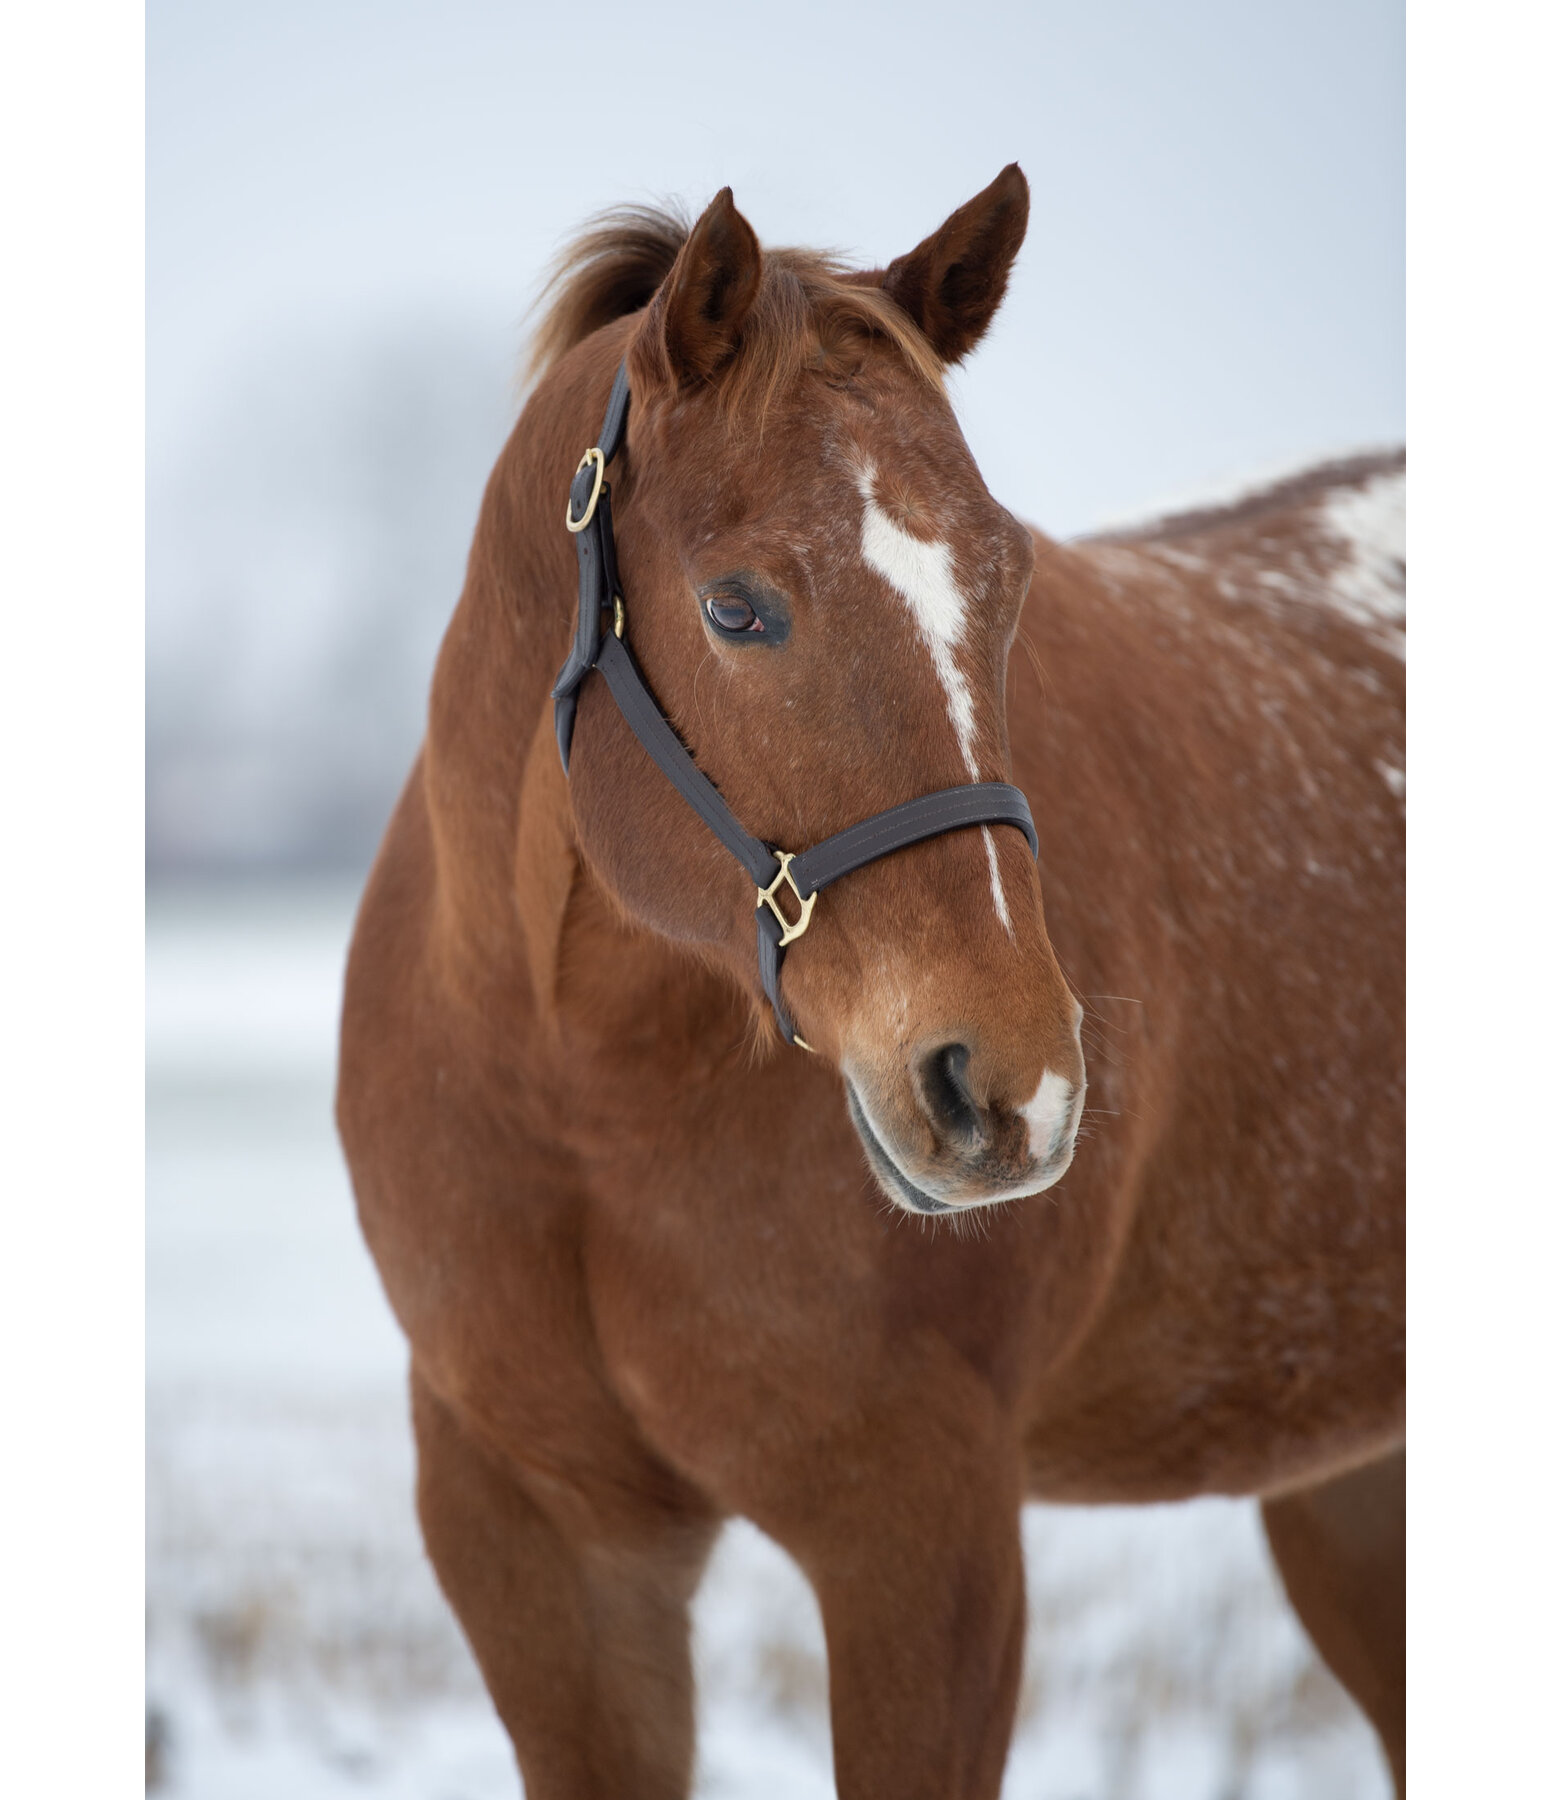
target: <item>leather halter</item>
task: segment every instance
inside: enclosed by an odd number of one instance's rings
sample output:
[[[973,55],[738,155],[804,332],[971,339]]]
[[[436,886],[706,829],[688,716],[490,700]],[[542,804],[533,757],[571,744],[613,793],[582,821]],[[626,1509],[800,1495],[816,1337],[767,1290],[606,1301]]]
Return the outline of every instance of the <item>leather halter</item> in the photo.
[[[552,693],[559,752],[567,777],[578,692],[589,671],[597,668],[642,746],[716,837],[744,867],[756,888],[755,916],[760,977],[785,1041],[810,1049],[796,1033],[780,991],[780,974],[786,948],[807,930],[819,892],[846,874],[918,841],[972,825],[1006,824],[1020,829],[1037,859],[1037,837],[1027,799],[1015,785],[996,782],[971,783],[923,795],[870,817],[797,854],[774,849],[745,830],[710,779],[700,769],[651,694],[625,640],[625,613],[612,524],[610,490],[603,471],[624,444],[630,396],[625,364],[621,363],[613,384],[598,443],[585,453],[570,487],[565,522],[575,539],[579,568],[579,597],[574,643]]]

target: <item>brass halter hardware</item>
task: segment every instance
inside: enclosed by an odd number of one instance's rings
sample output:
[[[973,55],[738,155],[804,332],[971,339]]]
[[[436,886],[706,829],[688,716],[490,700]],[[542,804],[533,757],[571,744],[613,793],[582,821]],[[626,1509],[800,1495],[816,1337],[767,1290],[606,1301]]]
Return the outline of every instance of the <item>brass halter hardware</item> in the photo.
[[[779,873],[767,888],[757,888],[756,912],[758,907],[768,905],[783,929],[779,944],[782,949],[802,936],[808,928],[818,894],[817,890],[804,898],[789,871],[795,854],[775,849],[774,853],[780,865]],[[774,896],[783,881],[788,886],[797,904],[799,917],[793,922],[788,920],[776,904]]]
[[[585,452],[577,467],[577,475],[590,464],[594,470],[592,490],[584,512],[580,520],[573,520],[571,513],[571,500],[567,498],[565,516],[567,529],[573,534],[581,533],[592,520],[602,491],[605,460],[602,450],[593,446]]]

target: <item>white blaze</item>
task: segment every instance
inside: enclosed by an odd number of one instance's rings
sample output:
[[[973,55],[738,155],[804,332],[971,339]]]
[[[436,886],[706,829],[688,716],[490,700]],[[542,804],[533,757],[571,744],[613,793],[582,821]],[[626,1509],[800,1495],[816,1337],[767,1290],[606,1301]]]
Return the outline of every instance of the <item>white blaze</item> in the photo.
[[[873,468],[869,463],[856,476],[864,502],[861,549],[864,561],[899,593],[907,604],[945,694],[948,714],[971,782],[980,779],[974,748],[976,726],[973,697],[955,654],[965,631],[968,607],[954,575],[951,546],[945,540],[924,540],[904,531],[875,500]],[[995,912],[1010,936],[1012,926],[999,871],[997,850],[988,827],[982,827]]]

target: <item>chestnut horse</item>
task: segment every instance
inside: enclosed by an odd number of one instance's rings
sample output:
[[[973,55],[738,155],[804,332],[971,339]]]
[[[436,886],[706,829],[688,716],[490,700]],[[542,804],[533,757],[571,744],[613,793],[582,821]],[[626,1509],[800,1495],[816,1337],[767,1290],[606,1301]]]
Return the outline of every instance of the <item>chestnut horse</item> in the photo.
[[[722,1520],[744,1515],[789,1551],[816,1591],[827,1639],[838,1794],[943,1800],[998,1792],[1017,1698],[1025,1622],[1018,1511],[1025,1498],[1098,1503],[1257,1495],[1293,1606],[1403,1772],[1401,563],[1382,539],[1403,501],[1399,457],[1332,466],[1223,510],[1068,546],[1029,532],[987,494],[941,386],[990,325],[1027,226],[1027,184],[1014,164],[912,252],[877,272],[760,245],[724,190],[691,229],[651,211],[614,215],[577,243],[538,338],[538,382],[487,486],[463,591],[436,666],[427,736],[369,881],[350,954],[337,1110],[366,1236],[411,1349],[420,1518],[431,1561],[474,1649],[534,1800],[685,1796],[695,1760],[688,1605]],[[662,775],[595,674],[582,683],[567,776],[549,703],[576,621],[575,557],[560,512],[623,360],[633,395],[627,440],[608,467],[629,646],[691,756],[754,836],[796,851],[898,802],[968,781],[1016,781],[1032,799],[1044,861],[1006,824],[951,831],[872,863],[826,890],[786,962],[783,993],[807,1049],[778,1040],[756,962],[754,890]]]

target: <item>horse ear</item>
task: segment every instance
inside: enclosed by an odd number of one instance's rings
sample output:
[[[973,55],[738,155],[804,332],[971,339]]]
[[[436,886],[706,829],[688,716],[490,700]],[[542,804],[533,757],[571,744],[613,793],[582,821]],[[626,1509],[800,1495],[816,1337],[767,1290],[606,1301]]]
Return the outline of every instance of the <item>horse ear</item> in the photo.
[[[762,262],[758,241],[750,225],[734,207],[731,189],[723,187],[696,222],[649,309],[637,342],[641,359],[676,386],[712,378],[736,352],[743,325],[759,286]]]
[[[968,354],[983,336],[1004,296],[1011,266],[1023,241],[1029,217],[1029,187],[1020,167],[1012,162],[984,190],[953,213],[938,230],[907,255],[891,263],[880,284],[920,328],[945,363],[953,364]]]

